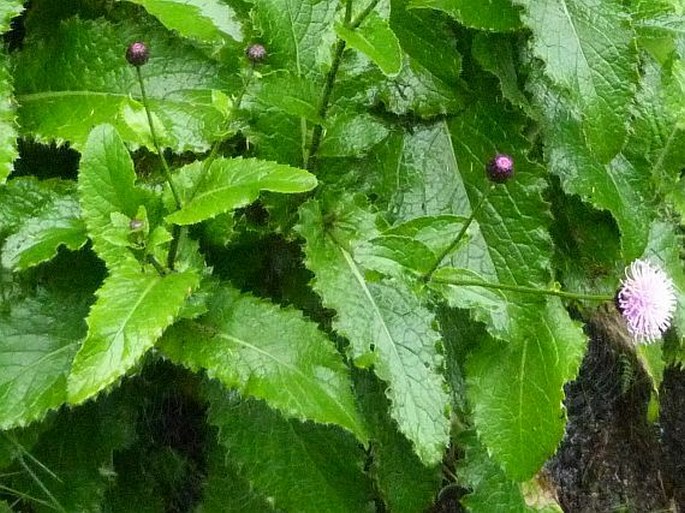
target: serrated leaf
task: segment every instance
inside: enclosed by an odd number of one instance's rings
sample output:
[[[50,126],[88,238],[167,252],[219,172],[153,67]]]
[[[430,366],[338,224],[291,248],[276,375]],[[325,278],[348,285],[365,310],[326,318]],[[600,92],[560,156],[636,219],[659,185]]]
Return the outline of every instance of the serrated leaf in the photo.
[[[214,107],[212,91],[226,88],[227,79],[223,70],[203,56],[201,52],[173,37],[159,27],[143,20],[127,20],[126,24],[116,25],[105,21],[73,18],[61,22],[52,35],[49,44],[39,36],[28,38],[17,58],[15,77],[16,96],[19,103],[19,119],[23,133],[44,140],[68,141],[79,150],[85,143],[91,127],[104,123],[112,123],[121,134],[123,139],[134,147],[147,144],[149,137],[129,126],[124,116],[128,108],[141,104],[141,95],[135,69],[127,63],[124,56],[126,47],[133,41],[145,41],[150,48],[151,60],[141,69],[152,114],[161,121],[156,131],[165,135],[161,144],[177,151],[204,151],[219,135],[225,124],[224,115]]]
[[[257,199],[261,190],[282,193],[298,193],[308,191],[316,187],[318,182],[313,175],[304,170],[272,162],[255,159],[236,159],[216,159],[204,175],[199,175],[202,169],[201,162],[186,166],[182,172],[181,183],[188,182],[192,184],[184,193],[188,201],[181,209],[167,216],[167,222],[184,225],[196,223],[240,207],[245,206]]]
[[[330,63],[331,48],[334,41],[333,24],[337,6],[336,2],[312,0],[248,0],[255,5],[254,20],[256,27],[262,34],[270,54],[269,64],[278,69],[286,69],[298,76],[308,76],[320,74],[323,63]]]
[[[399,42],[387,21],[383,20],[378,14],[372,11],[356,29],[343,24],[337,24],[335,28],[336,34],[347,43],[347,45],[363,53],[377,65],[385,75],[393,76],[400,72],[402,64],[402,53]]]
[[[522,494],[520,485],[510,480],[495,461],[490,458],[485,447],[478,441],[474,432],[464,432],[459,437],[459,446],[464,452],[464,457],[459,462],[457,469],[457,475],[462,483],[470,488],[470,492],[459,501],[473,513],[489,513],[493,511],[505,513],[523,513],[532,510],[527,507]]]
[[[7,178],[13,169],[13,162],[18,157],[17,144],[16,109],[12,76],[11,76],[7,54],[3,51],[0,51],[0,185],[4,184]],[[0,34],[4,31],[0,29]]]
[[[290,72],[276,72],[263,77],[259,83],[259,89],[255,94],[255,99],[262,104],[275,108],[289,115],[303,118],[313,123],[322,123],[318,108],[317,99],[321,86],[310,80],[296,75]]]
[[[391,403],[391,414],[398,423],[401,432],[411,440],[418,455],[425,464],[432,465],[440,461],[448,436],[448,423],[445,415],[448,403],[440,373],[441,358],[436,349],[439,337],[431,325],[432,316],[419,302],[408,286],[399,281],[368,282],[342,237],[360,237],[360,222],[368,215],[354,207],[342,206],[344,214],[323,213],[318,202],[310,201],[301,208],[299,231],[306,241],[305,249],[307,267],[315,273],[314,288],[322,297],[325,305],[338,311],[335,323],[336,330],[350,340],[352,356],[359,361],[372,358],[375,373],[389,385],[387,393]],[[332,228],[324,222],[324,215],[332,215],[335,221]]]
[[[147,202],[149,194],[135,186],[136,177],[133,162],[121,138],[115,128],[110,125],[100,125],[92,130],[86,143],[81,159],[78,183],[81,208],[89,235],[93,242],[94,251],[111,266],[114,260],[133,258],[126,249],[113,244],[108,238],[107,234],[112,228],[112,213],[121,213],[131,218],[135,217],[140,206]]]
[[[373,453],[373,462],[370,471],[377,481],[382,496],[393,513],[422,513],[426,511],[434,495],[440,480],[439,467],[426,468],[413,452],[409,441],[398,431],[396,423],[388,416],[388,402],[384,392],[384,384],[368,373],[359,373],[355,383],[360,402],[372,434]]]
[[[332,157],[361,156],[387,136],[389,132],[385,125],[369,114],[342,114],[327,122],[328,127],[318,153],[322,157]]]
[[[588,146],[601,163],[606,164],[615,156],[622,147],[627,134],[625,123],[637,80],[637,57],[633,40],[634,36],[620,2],[616,0],[598,2],[593,0],[514,0],[514,3],[524,7],[523,21],[534,34],[534,54],[545,63],[546,73],[554,83],[570,93],[566,100],[580,111],[582,135]]]
[[[363,455],[355,439],[348,434],[332,427],[286,420],[260,402],[241,400],[233,393],[214,389],[210,396],[209,422],[219,428],[219,442],[226,448],[231,462],[237,467],[239,474],[250,481],[255,490],[269,497],[277,509],[307,513],[357,513],[364,510],[370,499],[370,487],[365,475],[361,472]]]
[[[64,297],[40,290],[34,297],[18,298],[9,298],[3,301],[0,313],[0,338],[4,341],[0,345],[0,430],[5,430],[40,419],[50,410],[60,407],[67,400],[66,381],[72,359],[77,350],[79,341],[85,336],[86,328],[83,319],[87,313],[89,297],[76,294]]]
[[[68,381],[68,396],[70,404],[78,404],[95,395],[125,375],[155,343],[177,315],[186,299],[200,282],[197,273],[189,271],[161,276],[154,271],[142,272],[138,263],[134,262],[117,268],[105,281],[97,293],[98,298],[87,318],[88,334],[74,359]]]
[[[0,33],[6,33],[10,27],[10,23],[13,18],[20,15],[24,9],[22,0],[6,0],[0,7]]]
[[[73,196],[67,196],[57,199],[46,208],[40,211],[37,216],[26,219],[18,229],[6,239],[2,249],[2,265],[15,271],[21,271],[49,260],[55,256],[60,245],[72,250],[80,249],[88,240],[84,221],[80,217],[80,211],[77,199]]]
[[[205,369],[209,377],[216,378],[228,388],[236,388],[245,396],[252,396],[263,400],[286,416],[323,423],[333,423],[348,430],[365,442],[367,435],[354,403],[349,374],[333,345],[313,323],[306,321],[296,310],[287,310],[249,296],[240,294],[237,290],[224,286],[211,301],[208,314],[198,320],[179,323],[168,331],[159,347],[175,363],[187,366],[194,370]]]
[[[210,44],[219,48],[227,38],[240,42],[243,38],[241,25],[232,7],[218,0],[126,0],[141,5],[151,14],[161,21],[168,28],[176,31],[181,35],[202,43]]]
[[[520,17],[520,10],[512,4],[511,0],[489,0],[485,2],[474,2],[470,0],[410,0],[408,8],[429,8],[443,11],[464,25],[474,28],[497,31],[508,31],[520,29],[521,24]]]

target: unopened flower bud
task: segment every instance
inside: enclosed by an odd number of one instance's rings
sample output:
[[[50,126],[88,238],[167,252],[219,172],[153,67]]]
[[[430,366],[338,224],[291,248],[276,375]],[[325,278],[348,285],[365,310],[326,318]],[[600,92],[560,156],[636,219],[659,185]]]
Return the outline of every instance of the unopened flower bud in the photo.
[[[130,220],[129,226],[131,231],[137,231],[141,230],[144,226],[144,222],[143,221],[139,219],[134,218]]]
[[[267,52],[264,46],[258,43],[252,45],[247,48],[246,53],[247,58],[254,63],[262,62],[267,56]]]
[[[506,154],[497,153],[486,166],[486,173],[490,181],[497,183],[503,183],[513,176],[514,172],[514,162],[512,157]]]
[[[141,42],[134,42],[129,45],[126,51],[126,60],[132,65],[138,67],[144,65],[148,61],[149,57],[149,50],[145,43]]]

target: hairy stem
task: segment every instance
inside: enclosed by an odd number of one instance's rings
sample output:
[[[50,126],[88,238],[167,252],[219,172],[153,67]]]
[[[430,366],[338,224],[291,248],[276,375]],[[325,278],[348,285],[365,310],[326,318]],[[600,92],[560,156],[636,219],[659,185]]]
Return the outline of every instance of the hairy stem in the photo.
[[[473,208],[471,213],[451,244],[439,255],[434,264],[430,269],[423,277],[424,281],[428,281],[439,267],[443,261],[458,245],[464,236],[469,227],[484,204],[486,200],[495,187],[495,184],[491,184],[482,196],[477,205]]]

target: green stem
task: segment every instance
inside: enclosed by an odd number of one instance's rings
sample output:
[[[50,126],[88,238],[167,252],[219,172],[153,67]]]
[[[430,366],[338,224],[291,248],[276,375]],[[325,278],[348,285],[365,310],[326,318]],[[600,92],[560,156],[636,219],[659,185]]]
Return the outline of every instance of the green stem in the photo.
[[[159,144],[148,100],[141,71],[140,66],[136,66],[137,75],[140,87],[143,104],[147,117],[153,144],[161,161],[166,181],[168,183],[175,201],[177,209],[182,209],[182,202],[173,181],[170,169]]]
[[[310,169],[314,157],[318,151],[322,140],[323,132],[323,123],[327,116],[330,100],[337,75],[342,61],[342,57],[347,43],[342,39],[338,39],[335,48],[333,60],[331,67],[327,75],[318,111],[319,121],[314,127],[312,134],[312,139],[309,152],[304,164],[306,169]],[[353,30],[359,27],[376,6],[380,0],[372,0],[362,12],[352,21],[352,0],[347,0],[344,24]]]
[[[425,273],[423,277],[424,281],[428,281],[439,267],[443,261],[457,246],[464,236],[466,232],[492,191],[494,190],[496,184],[491,184],[482,196],[477,205],[473,208],[471,213],[453,241],[438,257],[433,265],[428,272]]]
[[[157,260],[153,255],[149,254],[147,256],[147,260],[153,267],[162,277],[167,274],[164,268]],[[172,239],[171,246],[177,240],[177,236]],[[173,263],[172,261],[168,267],[173,270]],[[171,248],[168,254],[171,254]]]
[[[433,282],[447,284],[456,286],[477,287],[531,294],[556,296],[566,299],[570,299],[596,301],[613,301],[614,297],[610,295],[598,295],[578,293],[549,289],[542,289],[531,287],[493,283],[474,280],[465,280],[445,278],[433,278]]]

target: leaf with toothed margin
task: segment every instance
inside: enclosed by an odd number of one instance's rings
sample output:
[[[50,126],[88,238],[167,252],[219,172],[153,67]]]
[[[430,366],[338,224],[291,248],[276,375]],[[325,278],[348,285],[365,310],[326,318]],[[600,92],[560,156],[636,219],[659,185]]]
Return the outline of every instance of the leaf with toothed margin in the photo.
[[[86,20],[76,17],[58,22],[49,45],[42,35],[29,35],[15,61],[15,92],[19,107],[19,121],[23,135],[29,135],[43,141],[69,141],[74,148],[81,149],[85,143],[91,128],[102,123],[112,123],[131,147],[149,145],[149,133],[138,130],[138,116],[131,117],[130,112],[141,111],[142,98],[135,68],[128,64],[124,56],[126,47],[133,41],[146,41],[151,55],[148,63],[140,68],[153,117],[159,121],[156,128],[162,144],[176,151],[204,151],[220,136],[225,124],[224,115],[213,104],[213,91],[225,89],[231,83],[224,70],[208,59],[198,50],[180,40],[149,19],[134,20],[118,25],[102,20]]]
[[[485,2],[474,2],[470,0],[410,0],[409,9],[428,8],[442,11],[466,26],[482,30],[503,31],[511,31],[521,28],[520,9],[513,5],[511,0],[489,0]]]
[[[35,297],[19,298],[3,301],[0,313],[0,338],[4,341],[0,345],[0,430],[7,430],[40,419],[49,411],[59,407],[67,401],[66,383],[68,373],[79,343],[86,333],[86,326],[82,319],[86,316],[90,297],[73,293],[65,298],[45,291],[39,291]]]
[[[391,415],[397,421],[400,431],[413,443],[415,452],[426,465],[433,465],[439,461],[448,442],[448,421],[446,415],[449,401],[441,374],[442,359],[438,351],[439,335],[433,328],[431,313],[423,307],[408,285],[399,280],[367,281],[363,270],[355,260],[349,241],[374,235],[372,216],[354,203],[351,198],[345,197],[340,201],[328,200],[324,207],[317,201],[310,201],[301,207],[298,231],[305,239],[306,266],[316,275],[312,286],[322,296],[324,305],[335,310],[337,315],[334,326],[338,332],[350,340],[350,353],[359,366],[371,360],[375,374],[388,383],[387,394],[391,404]]]
[[[13,163],[18,154],[16,142],[18,135],[16,127],[16,107],[14,97],[14,91],[8,56],[4,49],[0,49],[0,185],[3,184],[13,169]],[[0,35],[9,30],[11,19],[19,15],[23,10],[23,2],[16,0],[5,0],[0,8]]]
[[[354,513],[365,511],[372,495],[370,479],[362,472],[364,453],[355,438],[347,432],[335,427],[284,419],[260,401],[240,399],[236,393],[223,390],[214,385],[207,393],[209,404],[208,422],[218,428],[218,441],[226,449],[228,461],[234,466],[241,477],[251,483],[253,489],[269,499],[277,510],[305,513]]]
[[[68,398],[70,403],[78,404],[94,396],[124,376],[156,342],[167,327],[173,323],[186,299],[199,284],[198,273],[193,270],[161,276],[150,268],[146,273],[136,261],[129,263],[120,263],[96,293],[98,299],[91,309],[87,319],[88,334],[74,359],[68,379]]]
[[[514,4],[524,7],[523,22],[533,33],[533,50],[536,56],[544,62],[546,75],[559,87],[568,93],[562,100],[578,113],[580,133],[588,147],[600,163],[607,164],[622,148],[627,135],[626,122],[638,79],[638,61],[633,29],[629,25],[630,21],[620,0],[514,0]]]
[[[280,193],[299,193],[306,192],[316,187],[318,183],[316,177],[305,170],[263,160],[235,158],[236,159],[218,159],[213,162],[205,174],[201,174],[203,167],[201,162],[188,165],[179,172],[179,181],[183,188],[179,193],[184,201],[183,208],[167,216],[166,221],[173,223],[183,225],[196,223],[249,204],[257,199],[261,190]]]
[[[387,22],[374,12],[371,12],[364,20],[360,26],[354,29],[342,24],[336,25],[335,29],[338,36],[346,42],[348,46],[362,52],[376,64],[385,75],[392,76],[396,75],[400,72],[402,65],[402,51],[398,39]]]
[[[331,341],[311,322],[305,320],[299,312],[291,309],[284,309],[240,292],[228,286],[223,286],[207,306],[209,312],[198,320],[180,322],[167,331],[160,344],[161,349],[171,360],[194,370],[205,369],[209,377],[215,378],[228,388],[237,388],[243,396],[252,396],[263,400],[286,416],[323,423],[332,423],[347,429],[364,442],[368,436],[354,403],[349,373]]]

